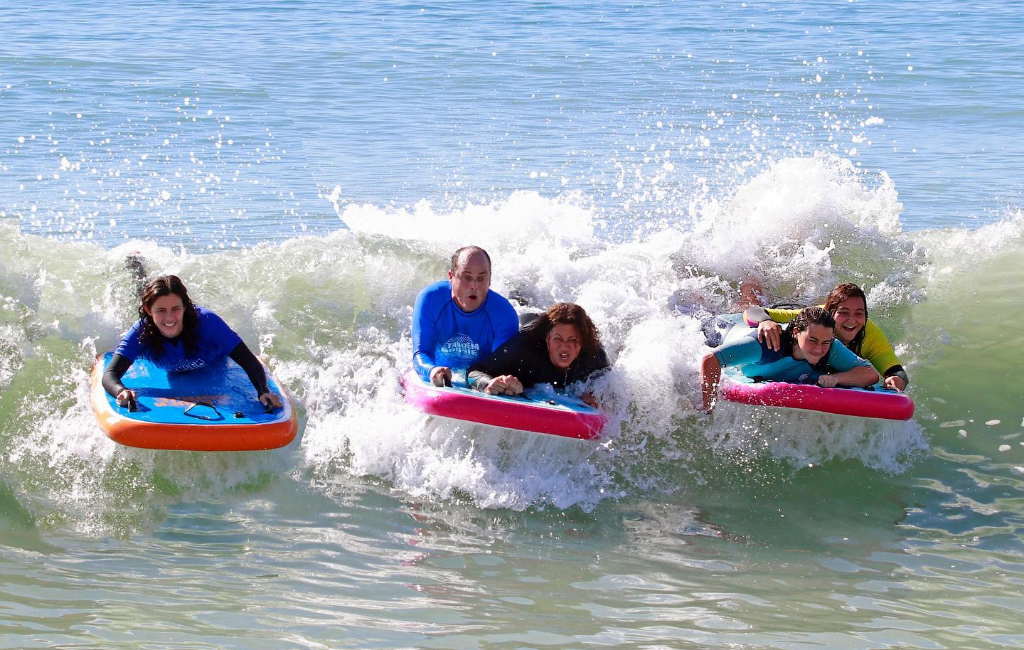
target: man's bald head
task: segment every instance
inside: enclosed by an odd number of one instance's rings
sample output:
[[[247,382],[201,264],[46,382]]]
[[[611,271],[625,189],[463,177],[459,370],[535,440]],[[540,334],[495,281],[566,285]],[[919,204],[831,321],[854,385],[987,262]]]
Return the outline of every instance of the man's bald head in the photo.
[[[480,247],[476,246],[467,246],[459,249],[452,255],[451,260],[450,272],[455,273],[460,265],[465,263],[468,257],[474,255],[482,255],[486,262],[489,271],[490,271],[491,261],[488,253]]]

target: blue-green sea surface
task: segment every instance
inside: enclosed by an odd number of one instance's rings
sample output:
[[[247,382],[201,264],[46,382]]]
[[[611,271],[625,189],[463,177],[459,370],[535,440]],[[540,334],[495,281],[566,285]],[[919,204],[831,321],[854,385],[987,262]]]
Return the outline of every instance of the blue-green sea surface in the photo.
[[[290,2],[4,4],[0,12],[0,648],[213,649],[435,648],[440,649],[602,648],[951,649],[1024,647],[1024,338],[1015,326],[1024,285],[1022,12],[1013,3],[749,2],[312,3]],[[411,307],[420,288],[444,277],[451,251],[468,243],[485,246],[493,259],[493,290],[514,297],[521,311],[568,300],[582,304],[599,328],[615,368],[592,387],[609,416],[606,439],[592,443],[429,418],[404,405],[399,379],[411,363]],[[198,453],[131,449],[108,440],[92,416],[89,377],[96,355],[114,347],[137,315],[138,302],[124,261],[140,255],[149,274],[179,274],[197,302],[224,317],[289,390],[300,416],[300,436],[288,447],[268,452]],[[760,280],[764,301],[818,302],[837,282],[857,282],[911,377],[914,420],[887,422],[722,403],[710,418],[697,412],[702,312],[729,311],[749,277]]]

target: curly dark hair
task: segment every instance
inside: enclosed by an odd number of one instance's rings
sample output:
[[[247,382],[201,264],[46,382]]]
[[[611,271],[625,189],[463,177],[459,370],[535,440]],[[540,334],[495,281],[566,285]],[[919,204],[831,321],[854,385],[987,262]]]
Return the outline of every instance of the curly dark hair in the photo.
[[[581,306],[573,303],[555,303],[524,329],[532,344],[542,347],[546,346],[546,339],[549,332],[558,324],[569,324],[575,327],[580,337],[580,354],[595,353],[601,348],[600,335],[597,328]]]
[[[140,341],[149,351],[154,358],[162,357],[164,338],[147,312],[159,298],[173,294],[181,298],[184,307],[181,339],[187,352],[194,354],[198,347],[198,317],[194,306],[182,281],[175,275],[159,276],[147,284],[141,295],[141,302],[138,312],[143,324]]]
[[[791,355],[793,348],[796,344],[796,335],[809,329],[810,325],[822,325],[833,331],[835,325],[835,321],[831,314],[822,307],[806,307],[789,323],[788,328],[782,333],[782,349],[786,355]],[[822,370],[827,367],[829,355],[825,354],[817,363],[811,365],[818,370]]]
[[[806,307],[790,323],[788,331],[793,336],[808,329],[812,324],[821,325],[833,329],[835,325],[835,320],[831,313],[821,307]]]

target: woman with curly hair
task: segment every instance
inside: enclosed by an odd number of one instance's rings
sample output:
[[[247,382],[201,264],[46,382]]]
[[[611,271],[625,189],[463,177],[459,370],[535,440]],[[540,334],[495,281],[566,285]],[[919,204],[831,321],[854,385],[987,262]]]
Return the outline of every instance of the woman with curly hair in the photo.
[[[177,276],[168,275],[156,278],[147,284],[142,291],[139,319],[123,337],[102,377],[103,388],[122,406],[132,406],[136,400],[136,394],[121,383],[121,379],[137,358],[144,357],[167,372],[186,372],[211,365],[227,356],[243,368],[256,390],[259,401],[267,408],[280,408],[282,404],[278,396],[269,390],[264,367],[237,334],[215,313],[193,304],[184,285]]]
[[[609,367],[607,356],[601,344],[599,331],[581,306],[571,303],[557,303],[550,308],[487,358],[470,366],[467,378],[471,388],[491,394],[517,395],[522,393],[524,388],[541,383],[549,383],[561,388],[586,379],[595,372]],[[593,398],[588,395],[583,400],[594,405]]]

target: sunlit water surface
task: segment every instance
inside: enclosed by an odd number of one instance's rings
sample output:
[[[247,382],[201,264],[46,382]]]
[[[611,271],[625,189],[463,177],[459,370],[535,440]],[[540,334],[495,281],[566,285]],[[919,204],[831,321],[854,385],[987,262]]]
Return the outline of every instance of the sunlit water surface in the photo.
[[[1019,36],[1024,20],[1013,5],[854,3],[722,4],[400,3],[93,3],[0,7],[0,411],[0,648],[979,648],[1024,646],[1024,374],[1024,337],[1014,329],[1024,277],[1020,123],[1024,117]],[[594,387],[610,417],[606,440],[593,444],[426,418],[404,406],[397,378],[409,366],[411,307],[419,288],[443,276],[450,251],[469,242],[484,245],[494,260],[494,288],[528,307],[577,300],[593,315],[616,367]],[[94,355],[114,346],[138,307],[123,259],[139,252],[151,273],[178,273],[199,303],[217,310],[267,360],[298,405],[302,432],[290,447],[270,452],[209,454],[137,450],[115,445],[97,428],[87,394]],[[696,363],[704,351],[699,320],[677,309],[696,302],[715,312],[729,309],[747,275],[762,279],[767,300],[818,301],[837,281],[857,281],[911,374],[916,417],[902,424],[722,404],[711,419],[697,413]]]

